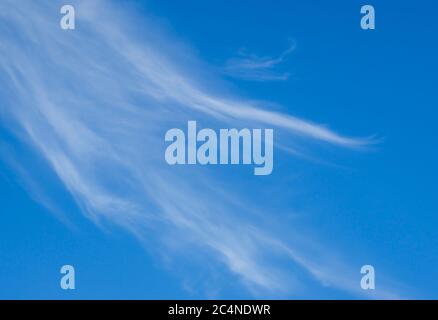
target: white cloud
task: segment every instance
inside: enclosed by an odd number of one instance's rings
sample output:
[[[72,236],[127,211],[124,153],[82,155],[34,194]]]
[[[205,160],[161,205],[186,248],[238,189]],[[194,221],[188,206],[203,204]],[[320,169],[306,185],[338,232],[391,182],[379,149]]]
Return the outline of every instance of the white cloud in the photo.
[[[291,268],[301,268],[322,282],[327,282],[336,287],[357,293],[352,287],[350,279],[333,279],[324,265],[319,265],[297,253],[307,248],[293,248],[278,235],[248,219],[251,209],[244,204],[239,204],[239,193],[223,191],[220,185],[227,184],[227,177],[208,180],[207,172],[171,168],[164,163],[164,132],[176,124],[195,118],[203,123],[247,124],[272,126],[289,136],[343,147],[356,148],[367,145],[370,140],[345,137],[327,128],[290,115],[262,109],[254,103],[208,90],[201,85],[203,79],[196,79],[188,69],[197,67],[181,65],[175,52],[182,53],[185,49],[159,33],[153,22],[141,22],[123,15],[122,8],[118,7],[118,18],[113,14],[108,1],[73,1],[77,14],[76,31],[64,32],[58,26],[56,4],[52,1],[41,2],[23,1],[2,1],[0,7],[2,40],[0,44],[0,82],[3,87],[1,113],[14,118],[24,140],[41,155],[75,200],[85,215],[100,225],[110,222],[122,225],[144,241],[151,236],[164,240],[167,236],[179,242],[189,241],[193,246],[205,249],[250,287],[254,286],[266,292],[281,292],[285,294],[295,291],[301,281],[285,266],[274,262],[277,258],[290,259]],[[275,59],[260,59],[252,68],[266,67],[281,62],[288,52]],[[146,31],[140,34],[129,33],[133,26],[129,24],[140,23]],[[176,47],[180,50],[165,50]]]

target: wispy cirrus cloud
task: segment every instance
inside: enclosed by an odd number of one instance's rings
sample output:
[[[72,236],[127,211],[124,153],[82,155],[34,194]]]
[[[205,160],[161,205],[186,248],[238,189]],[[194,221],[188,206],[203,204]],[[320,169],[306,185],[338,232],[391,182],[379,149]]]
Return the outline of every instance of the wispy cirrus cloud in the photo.
[[[279,70],[278,65],[285,61],[290,54],[295,50],[296,44],[291,41],[289,47],[277,56],[259,56],[253,53],[249,53],[246,49],[240,49],[237,56],[227,60],[222,70],[224,74],[230,77],[251,81],[257,81],[261,82],[270,81],[283,81],[289,79],[290,73]]]
[[[0,3],[2,41],[0,45],[1,110],[2,116],[14,119],[14,130],[48,165],[85,215],[99,225],[116,224],[124,227],[145,243],[151,240],[161,243],[160,254],[174,256],[176,244],[185,244],[190,250],[190,255],[219,262],[217,269],[223,268],[238,276],[247,287],[265,295],[274,294],[285,296],[298,292],[304,281],[295,274],[304,273],[314,280],[354,294],[361,294],[347,264],[337,261],[334,265],[330,258],[317,260],[305,254],[309,244],[299,242],[299,232],[295,232],[297,242],[268,228],[257,220],[253,208],[241,199],[247,190],[228,181],[230,176],[225,173],[218,175],[201,169],[169,167],[164,160],[164,134],[168,129],[194,119],[206,126],[270,126],[287,136],[306,142],[316,141],[345,148],[359,148],[369,144],[371,140],[347,137],[325,127],[287,114],[264,109],[255,103],[222,93],[214,88],[205,88],[174,53],[184,52],[184,48],[164,34],[159,34],[153,21],[138,21],[132,16],[124,20],[123,8],[117,7],[118,17],[113,14],[115,8],[107,1],[72,1],[78,12],[77,30],[65,32],[58,27],[57,13],[62,2],[6,1]],[[275,59],[264,58],[248,60],[246,69],[265,70],[282,61],[289,52],[287,51]],[[381,289],[379,297],[397,297],[391,290]],[[136,23],[146,27],[141,35],[134,33]],[[335,266],[345,277],[333,278]],[[327,250],[323,246],[315,245],[320,255]],[[256,210],[267,219],[265,208],[261,207]],[[16,159],[25,167],[27,159]],[[279,265],[278,260],[288,261]]]

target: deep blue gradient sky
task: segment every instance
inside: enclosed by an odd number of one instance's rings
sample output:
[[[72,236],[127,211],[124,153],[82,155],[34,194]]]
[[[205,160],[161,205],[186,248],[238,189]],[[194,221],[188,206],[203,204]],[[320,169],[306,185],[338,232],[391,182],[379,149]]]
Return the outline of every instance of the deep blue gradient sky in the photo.
[[[438,53],[436,12],[438,5],[431,1],[367,1],[376,8],[376,30],[366,32],[359,27],[361,1],[137,1],[118,2],[114,8],[139,20],[152,18],[163,33],[185,45],[192,58],[206,69],[193,71],[200,78],[212,74],[206,82],[219,83],[225,92],[233,92],[248,100],[268,101],[281,111],[328,127],[349,137],[375,136],[376,143],[360,151],[326,146],[324,142],[300,143],[301,157],[293,157],[287,152],[276,152],[273,175],[264,179],[252,176],[248,168],[212,168],[213,174],[221,175],[236,186],[239,198],[246,206],[260,208],[261,219],[252,216],[254,225],[267,220],[271,233],[280,235],[285,242],[298,230],[302,236],[323,245],[313,253],[305,246],[301,247],[318,266],[326,261],[321,252],[335,260],[340,256],[346,268],[330,268],[336,279],[344,277],[343,270],[351,270],[350,279],[359,286],[361,265],[370,264],[376,268],[376,291],[383,287],[400,297],[438,298],[438,269],[437,138],[438,100],[437,95]],[[123,299],[224,298],[369,298],[330,281],[316,280],[281,256],[269,256],[271,268],[277,267],[299,280],[299,284],[278,292],[248,285],[250,281],[214,255],[188,245],[165,255],[159,228],[142,242],[121,225],[109,223],[102,228],[83,214],[84,208],[46,163],[43,156],[22,141],[19,125],[10,119],[7,109],[13,108],[16,97],[5,84],[8,80],[3,75],[0,79],[0,151],[0,298],[62,299],[119,298]],[[223,66],[241,50],[262,57],[277,57],[292,44],[296,47],[275,69],[276,74],[289,73],[288,79],[275,81],[252,81],[223,74]],[[77,290],[64,292],[59,286],[59,268],[65,264],[73,264],[76,270]],[[58,5],[53,3],[53,11],[47,11],[46,19],[59,23]],[[10,37],[8,26],[0,22],[0,38]],[[138,39],[142,39],[143,24],[131,26]],[[42,205],[41,198],[47,199],[56,209]],[[296,138],[281,134],[286,144]]]

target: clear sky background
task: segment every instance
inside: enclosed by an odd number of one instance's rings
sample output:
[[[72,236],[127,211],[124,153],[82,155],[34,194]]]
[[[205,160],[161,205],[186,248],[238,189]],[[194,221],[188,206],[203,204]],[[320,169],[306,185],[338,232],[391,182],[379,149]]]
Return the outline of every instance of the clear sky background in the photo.
[[[376,8],[376,30],[364,31],[360,27],[362,1],[70,1],[76,8],[76,31],[62,31],[59,24],[62,1],[1,1],[0,10],[0,298],[63,299],[316,298],[438,298],[437,125],[437,5],[431,1],[367,1]],[[164,132],[173,127],[184,128],[188,120],[197,120],[202,126],[216,128],[241,127],[266,127],[275,129],[274,172],[268,177],[255,177],[251,167],[169,167],[164,161]],[[376,290],[368,293],[360,289],[360,266],[371,263],[376,269]],[[59,287],[61,265],[72,264],[76,271],[76,290],[66,292]],[[307,132],[297,119],[301,119],[312,127]],[[261,118],[257,110],[268,110]],[[277,120],[280,113],[286,124]]]

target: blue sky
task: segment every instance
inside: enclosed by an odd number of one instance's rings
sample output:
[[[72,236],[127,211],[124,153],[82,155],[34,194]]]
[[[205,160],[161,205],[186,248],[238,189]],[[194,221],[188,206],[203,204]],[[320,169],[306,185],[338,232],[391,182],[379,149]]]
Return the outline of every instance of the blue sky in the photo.
[[[0,298],[63,299],[119,298],[124,299],[259,298],[437,298],[438,279],[436,179],[437,175],[436,122],[437,26],[433,15],[436,5],[426,1],[370,1],[376,8],[376,30],[366,32],[359,27],[361,1],[232,1],[70,1],[76,8],[76,31],[63,31],[59,27],[61,1],[3,1],[0,5],[0,160]],[[173,127],[184,128],[188,120],[197,120],[202,127],[275,128],[274,172],[268,177],[254,176],[248,166],[170,167],[164,161],[164,132]],[[376,269],[376,290],[369,292],[360,289],[360,266],[371,263]],[[64,291],[59,287],[61,265],[72,264],[76,271],[76,290]]]

